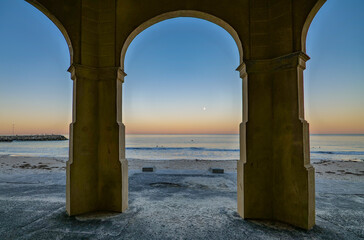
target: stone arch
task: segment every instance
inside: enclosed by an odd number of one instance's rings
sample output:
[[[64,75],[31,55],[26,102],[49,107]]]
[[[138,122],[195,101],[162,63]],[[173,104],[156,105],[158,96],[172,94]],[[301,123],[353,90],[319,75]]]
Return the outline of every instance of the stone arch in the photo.
[[[315,223],[315,211],[314,170],[310,164],[308,142],[308,124],[303,117],[302,93],[303,73],[308,57],[305,53],[305,39],[310,23],[325,0],[313,0],[279,1],[273,4],[266,4],[267,0],[239,0],[227,1],[211,0],[208,4],[204,1],[185,0],[165,1],[132,0],[118,1],[82,1],[66,0],[60,1],[38,0],[26,0],[40,10],[54,22],[64,35],[70,48],[71,64],[75,62],[70,69],[74,83],[73,112],[77,114],[77,122],[71,123],[70,150],[70,161],[67,165],[66,209],[70,216],[95,211],[107,211],[124,212],[128,206],[128,164],[125,158],[125,130],[122,120],[122,84],[125,76],[124,69],[124,59],[128,46],[135,36],[151,25],[166,19],[177,17],[193,17],[207,20],[220,26],[230,33],[238,45],[240,56],[240,64],[237,69],[243,81],[243,120],[240,126],[240,160],[237,167],[237,195],[238,213],[245,219],[265,219],[282,221],[309,230]],[[245,59],[244,63],[242,44],[244,44]],[[215,16],[223,18],[228,24]],[[198,11],[180,9],[194,9]],[[70,36],[73,42],[72,49]]]
[[[301,46],[302,52],[306,53],[306,40],[308,31],[312,21],[320,9],[324,4],[327,1],[325,0],[318,0],[314,6],[309,13],[306,19],[302,29],[301,36]]]
[[[165,13],[152,18],[143,23],[136,28],[127,38],[124,43],[121,51],[120,66],[124,72],[124,65],[125,57],[127,50],[133,39],[143,31],[149,27],[155,24],[163,21],[168,19],[180,17],[190,17],[202,19],[214,23],[219,26],[226,30],[233,38],[238,48],[239,52],[239,56],[240,66],[243,62],[243,46],[238,34],[233,27],[223,20],[213,15],[204,12],[193,10],[179,10]]]
[[[170,19],[180,17],[191,17],[205,20],[213,23],[221,27],[230,34],[230,35],[234,40],[237,46],[239,53],[239,65],[236,69],[240,74],[243,81],[242,100],[242,122],[239,127],[240,143],[240,161],[245,164],[246,160],[246,124],[248,120],[248,82],[245,64],[244,65],[243,50],[243,45],[236,30],[229,24],[220,18],[204,12],[193,10],[179,10],[175,11],[167,12],[154,17],[146,21],[133,30],[126,39],[122,47],[120,61],[119,77],[121,78],[121,83],[118,84],[117,97],[118,101],[117,112],[117,119],[122,129],[122,135],[120,141],[125,146],[125,127],[122,121],[122,88],[121,84],[124,80],[126,74],[124,71],[125,56],[129,46],[135,37],[149,27],[157,23]],[[123,151],[119,154],[121,159],[125,158],[125,147],[122,147]]]
[[[69,51],[70,57],[70,65],[74,64],[73,63],[73,58],[74,54],[71,40],[65,28],[59,20],[45,7],[36,0],[26,0],[26,2],[27,2],[43,13],[45,15],[52,21],[61,32],[65,39],[67,43]]]
[[[131,43],[136,36],[149,27],[155,24],[168,19],[180,17],[194,17],[212,22],[226,30],[233,38],[237,46],[239,53],[239,65],[236,69],[240,74],[240,78],[242,78],[242,121],[239,127],[239,140],[240,158],[237,167],[240,171],[238,170],[237,190],[238,198],[238,211],[242,217],[243,215],[243,203],[242,199],[244,198],[243,190],[241,186],[243,185],[242,167],[246,162],[246,126],[248,119],[248,76],[246,72],[246,67],[243,61],[243,46],[241,41],[237,32],[233,27],[223,20],[217,17],[207,13],[193,10],[179,10],[165,13],[152,18],[141,24],[131,32],[125,41],[121,50],[120,67],[118,76],[121,81],[118,81],[117,90],[117,119],[121,130],[119,134],[121,146],[119,156],[120,159],[127,164],[127,160],[125,158],[125,127],[122,121],[122,84],[126,75],[124,71],[125,56],[128,48]]]

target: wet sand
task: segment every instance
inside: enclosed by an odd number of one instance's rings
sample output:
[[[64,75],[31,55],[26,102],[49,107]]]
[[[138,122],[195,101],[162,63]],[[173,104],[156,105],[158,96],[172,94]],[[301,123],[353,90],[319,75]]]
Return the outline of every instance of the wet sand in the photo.
[[[129,170],[140,170],[144,167],[153,167],[157,170],[198,170],[207,171],[211,168],[222,168],[226,172],[236,172],[236,160],[182,160],[154,160],[132,159],[128,159],[129,165]],[[8,174],[10,173],[35,172],[64,172],[66,167],[66,158],[38,157],[19,156],[11,155],[0,155],[0,173]],[[364,162],[346,161],[315,160],[311,162],[315,169],[316,174],[316,178],[320,178],[337,180],[364,181]]]

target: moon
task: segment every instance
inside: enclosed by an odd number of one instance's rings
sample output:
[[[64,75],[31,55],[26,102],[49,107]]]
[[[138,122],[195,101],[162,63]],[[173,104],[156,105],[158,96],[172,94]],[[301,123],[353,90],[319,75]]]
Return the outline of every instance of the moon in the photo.
[[[204,111],[206,111],[206,107],[204,105],[203,110]]]

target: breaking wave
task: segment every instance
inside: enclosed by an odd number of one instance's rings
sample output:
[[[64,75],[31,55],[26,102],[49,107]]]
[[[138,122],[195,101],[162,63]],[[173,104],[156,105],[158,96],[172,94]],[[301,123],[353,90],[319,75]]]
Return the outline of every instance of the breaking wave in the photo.
[[[213,148],[194,147],[162,147],[164,146],[158,147],[158,146],[156,147],[126,147],[126,150],[139,150],[144,151],[142,150],[153,151],[157,150],[166,151],[175,151],[179,150],[196,151],[212,151],[231,152],[237,152],[240,150],[238,149],[231,149]]]
[[[311,153],[320,154],[341,155],[364,155],[364,151],[311,151]]]

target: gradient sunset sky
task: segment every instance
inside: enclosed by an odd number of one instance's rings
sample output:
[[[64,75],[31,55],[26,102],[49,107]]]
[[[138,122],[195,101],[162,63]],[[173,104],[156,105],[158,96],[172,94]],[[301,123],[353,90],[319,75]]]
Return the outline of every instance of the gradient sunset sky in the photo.
[[[123,119],[128,133],[167,133],[190,134],[213,133],[221,134],[237,133],[242,113],[242,83],[236,68],[239,64],[239,54],[235,42],[225,30],[214,24],[200,19],[190,18],[176,18],[161,22],[148,28],[136,37],[128,48],[125,63],[125,70],[128,75],[125,79],[123,93]],[[58,28],[44,15],[32,6],[22,0],[0,0],[0,134],[12,134],[12,127],[14,123],[16,134],[56,133],[68,134],[68,126],[71,121],[72,81],[67,70],[70,64],[67,44]],[[305,106],[306,118],[310,124],[311,133],[364,133],[364,0],[331,0],[326,2],[313,21],[307,36],[307,54],[312,58],[307,63],[305,74]]]

